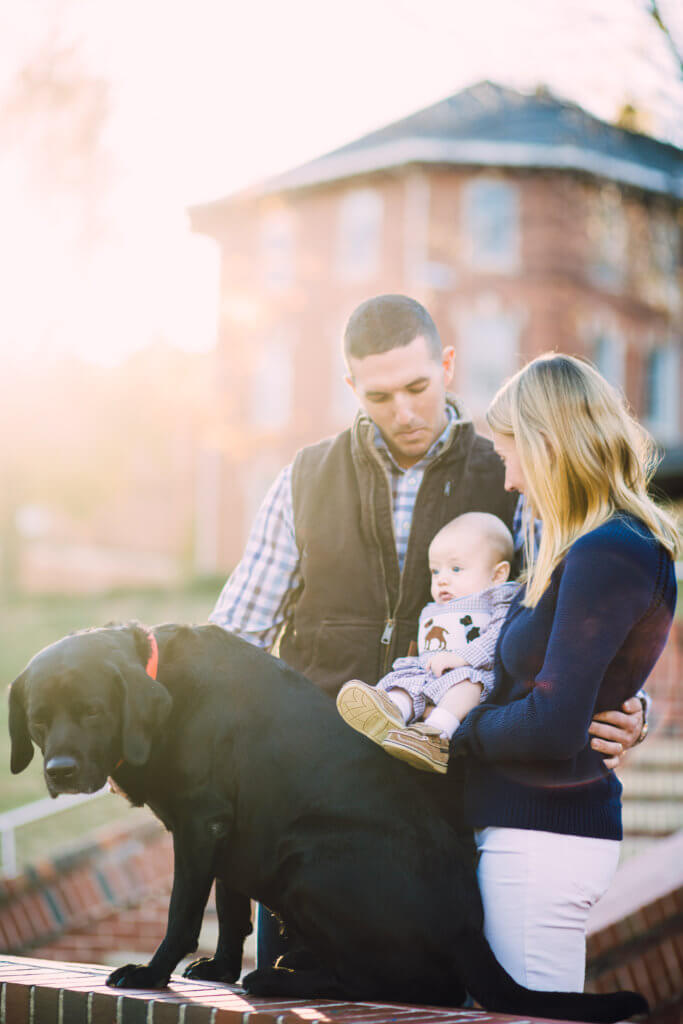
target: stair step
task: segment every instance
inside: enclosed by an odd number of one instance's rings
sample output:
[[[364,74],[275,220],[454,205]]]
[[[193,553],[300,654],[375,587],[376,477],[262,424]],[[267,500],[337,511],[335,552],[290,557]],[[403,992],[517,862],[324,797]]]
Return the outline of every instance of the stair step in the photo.
[[[620,863],[633,857],[641,854],[659,840],[657,836],[640,835],[636,836],[625,834],[621,844]]]
[[[646,771],[648,772],[631,771],[625,772],[620,776],[623,786],[623,800],[628,801],[645,797],[656,800],[668,799],[675,803],[677,799],[683,800],[683,772]]]
[[[683,737],[659,736],[650,736],[641,744],[629,752],[626,758],[624,770],[643,769],[653,767],[667,767],[673,770],[683,770]]]
[[[634,833],[651,833],[657,835],[669,834],[683,829],[683,802],[669,801],[657,801],[631,800],[625,802],[622,810],[624,831]]]

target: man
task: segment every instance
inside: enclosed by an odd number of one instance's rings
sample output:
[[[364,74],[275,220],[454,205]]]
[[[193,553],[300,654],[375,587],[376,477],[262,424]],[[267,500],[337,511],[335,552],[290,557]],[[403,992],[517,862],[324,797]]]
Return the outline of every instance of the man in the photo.
[[[210,620],[253,643],[271,650],[279,639],[279,656],[334,696],[343,682],[356,677],[374,685],[416,637],[419,612],[429,598],[427,550],[432,537],[448,521],[467,511],[492,512],[513,528],[519,495],[504,491],[504,469],[490,442],[477,434],[447,390],[453,378],[454,348],[443,348],[435,324],[424,306],[403,295],[382,295],[367,300],[352,313],[343,336],[350,385],[362,407],[351,428],[333,438],[301,450],[276,479],[259,512],[242,559],[222,591]],[[644,727],[641,701],[636,697],[621,710],[601,715],[592,723],[593,746],[607,756],[607,765],[614,768],[621,753],[639,739]],[[264,964],[280,951],[270,923],[259,917],[259,963]]]

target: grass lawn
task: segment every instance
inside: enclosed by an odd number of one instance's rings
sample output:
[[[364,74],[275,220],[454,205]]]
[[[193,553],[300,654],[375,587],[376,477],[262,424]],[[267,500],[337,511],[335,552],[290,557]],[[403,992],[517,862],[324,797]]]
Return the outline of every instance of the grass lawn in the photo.
[[[134,619],[148,625],[171,621],[201,624],[206,621],[222,584],[222,580],[211,580],[182,588],[161,590],[152,589],[124,590],[102,595],[21,598],[0,605],[0,667],[5,689],[37,651],[74,630]],[[128,816],[134,821],[151,812],[132,808],[120,797],[107,795],[85,805],[64,811],[45,821],[22,827],[16,834],[19,861],[32,860],[102,824]],[[9,767],[9,739],[7,727],[7,702],[4,698],[0,703],[0,812],[47,796],[42,774],[42,758],[37,754],[28,768],[20,775],[12,776]]]

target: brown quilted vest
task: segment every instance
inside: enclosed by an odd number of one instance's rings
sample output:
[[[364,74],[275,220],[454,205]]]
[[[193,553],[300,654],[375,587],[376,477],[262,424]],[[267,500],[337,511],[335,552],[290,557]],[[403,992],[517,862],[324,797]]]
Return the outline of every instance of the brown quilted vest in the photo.
[[[403,572],[399,572],[392,520],[391,487],[388,475],[373,441],[375,425],[361,414],[349,430],[298,452],[293,465],[292,482],[296,540],[300,555],[301,587],[291,596],[288,625],[280,641],[280,656],[333,696],[347,679],[358,678],[373,684],[389,670],[394,659],[407,653],[411,641],[415,640],[420,610],[431,599],[427,555],[429,543],[439,528],[455,516],[468,511],[485,511],[498,515],[510,527],[516,498],[503,489],[504,469],[490,442],[476,434],[470,421],[456,425],[449,446],[426,468],[416,501]]]

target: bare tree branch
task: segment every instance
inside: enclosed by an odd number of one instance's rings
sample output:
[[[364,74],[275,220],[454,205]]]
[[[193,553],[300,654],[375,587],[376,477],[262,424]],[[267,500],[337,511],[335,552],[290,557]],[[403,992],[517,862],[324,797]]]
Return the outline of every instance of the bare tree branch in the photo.
[[[683,78],[683,58],[660,10],[659,3],[655,0],[649,0],[649,12],[661,31],[663,32],[667,40],[671,50],[678,64],[681,75]]]

